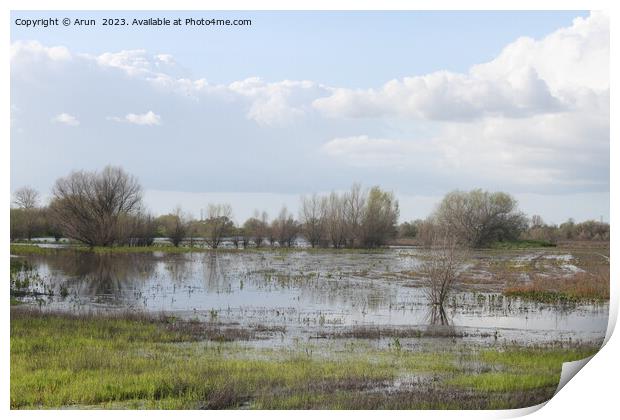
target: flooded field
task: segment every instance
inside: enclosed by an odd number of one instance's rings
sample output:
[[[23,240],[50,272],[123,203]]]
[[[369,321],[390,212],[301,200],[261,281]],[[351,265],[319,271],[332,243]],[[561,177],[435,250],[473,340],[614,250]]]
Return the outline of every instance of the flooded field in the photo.
[[[502,292],[508,275],[522,284],[529,284],[533,275],[553,277],[554,281],[563,281],[586,269],[577,256],[563,250],[480,251],[471,256],[456,292],[449,299],[443,322],[437,322],[436,308],[429,304],[421,284],[420,263],[431,256],[425,250],[409,248],[396,248],[374,252],[292,251],[271,250],[240,252],[148,253],[102,254],[60,250],[54,253],[14,257],[27,261],[31,268],[29,284],[37,296],[25,299],[45,310],[61,310],[79,313],[97,311],[142,311],[171,314],[183,318],[215,323],[232,328],[249,328],[260,333],[245,337],[252,346],[286,346],[293,340],[302,342],[345,339],[374,339],[378,346],[388,345],[392,336],[401,336],[404,345],[414,345],[422,339],[435,340],[448,337],[484,345],[507,344],[587,343],[600,344],[607,328],[608,302],[545,303],[504,296]]]
[[[607,250],[553,248],[549,249],[474,251],[465,258],[455,288],[442,308],[429,303],[423,267],[436,255],[419,248],[395,248],[372,251],[291,249],[231,250],[180,249],[162,248],[89,250],[46,243],[43,247],[13,245],[11,251],[11,408],[200,408],[465,409],[512,408],[536,405],[552,397],[559,381],[562,363],[593,355],[603,341],[609,316]]]

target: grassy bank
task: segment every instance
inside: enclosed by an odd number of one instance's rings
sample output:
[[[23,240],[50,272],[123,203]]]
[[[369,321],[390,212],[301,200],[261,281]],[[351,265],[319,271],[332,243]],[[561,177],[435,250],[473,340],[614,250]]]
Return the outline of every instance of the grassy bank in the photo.
[[[586,357],[594,352],[593,348],[568,349],[516,348],[489,350],[459,346],[414,352],[395,344],[386,350],[380,350],[361,341],[349,340],[343,348],[297,344],[284,349],[258,349],[235,342],[224,342],[208,335],[208,325],[162,317],[139,315],[108,316],[51,314],[19,307],[11,310],[11,408],[93,407],[120,408],[359,408],[508,408],[537,404],[551,397],[558,382],[562,362]]]

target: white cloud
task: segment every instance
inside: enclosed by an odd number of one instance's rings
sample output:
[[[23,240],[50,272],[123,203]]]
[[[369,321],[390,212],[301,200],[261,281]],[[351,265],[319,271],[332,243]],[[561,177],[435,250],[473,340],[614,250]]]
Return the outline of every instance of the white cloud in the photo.
[[[342,138],[335,138],[323,145],[321,151],[326,155],[332,158],[354,167],[401,168],[414,164],[420,160],[421,154],[427,155],[429,150],[421,142],[396,139],[372,138],[365,135]]]
[[[59,123],[70,126],[78,126],[80,123],[78,119],[74,116],[67,113],[62,113],[55,116],[50,120],[55,123]]]
[[[584,101],[589,101],[592,95],[606,95],[609,88],[609,19],[606,14],[594,12],[587,19],[577,18],[570,27],[561,29],[540,40],[520,38],[506,47],[497,58],[487,63],[476,65],[466,74],[442,71],[390,81],[378,89],[357,90],[338,88],[333,89],[330,96],[316,99],[312,104],[316,109],[331,117],[363,118],[396,117],[450,121],[502,116],[511,118],[563,111],[582,106]]]
[[[227,89],[250,100],[250,105],[246,116],[261,125],[284,125],[292,123],[305,116],[308,111],[312,111],[310,104],[313,99],[322,94],[326,94],[327,90],[323,85],[310,81],[295,81],[285,80],[280,82],[268,83],[257,77],[252,77],[244,80],[231,83]]]
[[[153,111],[149,111],[143,114],[138,114],[130,113],[122,117],[108,117],[108,119],[113,121],[130,123],[138,125],[161,125],[161,116],[157,114],[156,115]]]
[[[63,46],[46,47],[37,41],[16,41],[11,44],[10,52],[11,62],[12,65],[33,63],[33,62],[47,59],[53,61],[65,61],[70,60],[72,56],[67,48]]]
[[[83,55],[85,58],[96,61],[97,64],[103,67],[116,68],[121,70],[131,76],[135,76],[156,77],[163,74],[169,75],[182,72],[183,71],[177,64],[172,55],[168,54],[156,54],[152,55],[143,49],[137,49],[135,50],[123,50],[119,52],[107,52],[97,56]]]

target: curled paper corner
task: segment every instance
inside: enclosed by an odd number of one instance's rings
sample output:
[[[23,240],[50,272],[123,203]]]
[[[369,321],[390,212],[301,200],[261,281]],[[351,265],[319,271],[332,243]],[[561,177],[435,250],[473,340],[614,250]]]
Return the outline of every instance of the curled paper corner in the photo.
[[[562,368],[560,379],[558,386],[555,391],[554,396],[581,370],[581,369],[595,356],[593,355],[586,358],[575,361],[563,363]]]

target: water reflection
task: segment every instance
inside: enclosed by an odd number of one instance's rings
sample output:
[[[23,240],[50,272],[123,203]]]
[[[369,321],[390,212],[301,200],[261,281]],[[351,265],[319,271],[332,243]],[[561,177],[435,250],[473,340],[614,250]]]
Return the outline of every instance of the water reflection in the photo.
[[[431,304],[433,305],[429,305],[429,309],[428,314],[429,326],[433,327],[436,326],[451,326],[451,321],[443,305]]]

